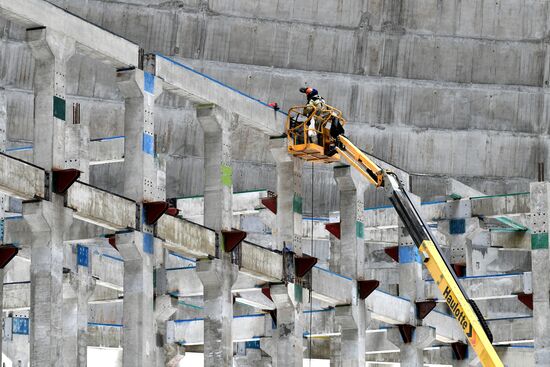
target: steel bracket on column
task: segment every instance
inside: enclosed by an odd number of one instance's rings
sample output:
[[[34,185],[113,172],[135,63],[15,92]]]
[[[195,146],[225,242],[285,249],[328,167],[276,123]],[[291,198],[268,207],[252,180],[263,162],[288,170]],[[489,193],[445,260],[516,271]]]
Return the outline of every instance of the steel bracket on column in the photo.
[[[518,300],[524,304],[526,306],[532,310],[533,310],[533,294],[519,293],[518,295],[517,293]]]
[[[337,223],[329,223],[325,224],[325,229],[330,233],[336,237],[338,239],[342,238],[341,237],[341,229],[340,222],[335,222]]]
[[[268,209],[275,214],[277,214],[277,195],[273,195],[270,195],[269,196],[261,199],[261,203]]]
[[[273,301],[273,300],[271,296],[271,294],[270,287],[263,287],[261,290],[263,295],[272,301]]]
[[[108,242],[114,249],[118,251],[118,249],[116,245],[116,240],[115,235],[112,235],[107,237],[108,241]]]
[[[456,342],[451,344],[452,349],[453,353],[453,358],[456,360],[464,360],[467,358],[468,354],[468,345],[464,343],[460,342]]]
[[[466,265],[462,264],[451,264],[455,273],[457,276],[458,277],[462,277],[465,275],[466,271]]]
[[[10,244],[2,244],[4,245],[0,245],[0,269],[3,269],[17,254],[19,250],[19,248],[14,245]]]
[[[411,343],[413,338],[415,327],[407,324],[401,324],[403,325],[398,325],[398,328],[401,336],[404,343]]]
[[[240,230],[235,229],[231,230],[223,230],[221,231],[223,239],[224,251],[227,252],[231,252],[247,237],[247,233]]]
[[[294,259],[295,267],[295,275],[299,278],[301,278],[305,276],[313,267],[316,263],[317,263],[318,259],[314,257],[306,255],[305,255],[298,257],[297,255]]]
[[[80,171],[76,169],[52,169],[52,175],[53,191],[58,194],[62,194],[66,192],[71,186],[80,176]]]
[[[419,319],[423,320],[436,306],[436,302],[433,300],[427,300],[423,301],[419,301],[415,302],[416,306],[416,314]]]
[[[379,286],[380,282],[377,280],[358,280],[357,283],[358,291],[360,299],[365,299]]]
[[[393,247],[388,247],[384,248],[384,252],[394,260],[394,261],[399,262],[399,247],[397,246],[391,246]]]
[[[179,215],[180,210],[175,207],[171,206],[169,206],[165,214],[175,217]]]
[[[162,215],[168,210],[169,206],[168,202],[162,201],[158,201],[154,202],[145,202],[143,203],[145,218],[145,222],[149,225],[155,224]]]

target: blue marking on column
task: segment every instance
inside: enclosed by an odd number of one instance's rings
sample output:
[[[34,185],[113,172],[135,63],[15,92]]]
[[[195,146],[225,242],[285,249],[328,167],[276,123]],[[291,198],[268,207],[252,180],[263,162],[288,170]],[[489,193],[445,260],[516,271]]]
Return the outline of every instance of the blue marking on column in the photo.
[[[416,246],[412,245],[410,246],[399,246],[399,263],[405,264],[415,262],[422,263],[420,255]]]
[[[0,222],[0,243],[3,243],[4,241],[4,219],[1,219]]]
[[[153,135],[146,132],[143,133],[142,147],[142,151],[146,153],[147,154],[154,156],[155,152],[154,145],[154,137]]]
[[[25,335],[29,335],[29,318],[24,318],[14,317],[12,321],[13,321],[12,326],[12,333],[14,334]]]
[[[144,91],[151,94],[154,94],[154,91],[155,77],[153,74],[146,72],[144,72]]]
[[[245,342],[245,348],[248,349],[260,349],[260,340],[250,340]]]
[[[148,233],[143,233],[143,249],[145,253],[152,254],[154,253],[154,238],[152,234]]]
[[[89,251],[88,247],[80,245],[77,245],[77,264],[86,267],[90,266],[89,265]]]
[[[449,233],[453,235],[458,234],[464,234],[465,232],[465,219],[451,219],[449,225]]]

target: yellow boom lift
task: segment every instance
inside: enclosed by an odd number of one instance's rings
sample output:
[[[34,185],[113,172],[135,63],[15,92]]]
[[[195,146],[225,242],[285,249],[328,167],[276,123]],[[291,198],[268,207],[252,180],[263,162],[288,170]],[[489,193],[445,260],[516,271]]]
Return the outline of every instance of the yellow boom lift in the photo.
[[[310,105],[294,107],[289,110],[286,129],[289,154],[314,163],[329,163],[342,161],[354,167],[371,183],[377,187],[383,187],[388,197],[410,234],[419,251],[424,263],[438,287],[451,311],[464,332],[470,344],[484,367],[504,367],[492,344],[492,335],[482,315],[474,301],[470,299],[458,281],[454,271],[442,254],[439,246],[395,173],[382,169],[343,135],[331,137],[329,124],[334,124],[336,119],[345,126],[341,111],[325,104],[317,108]]]

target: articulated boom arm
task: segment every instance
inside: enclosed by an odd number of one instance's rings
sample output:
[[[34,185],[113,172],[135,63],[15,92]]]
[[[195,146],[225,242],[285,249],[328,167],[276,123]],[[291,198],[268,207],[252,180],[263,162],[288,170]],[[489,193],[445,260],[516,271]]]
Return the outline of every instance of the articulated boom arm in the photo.
[[[456,318],[481,362],[484,367],[504,367],[492,344],[492,335],[474,301],[469,299],[459,283],[454,272],[443,256],[439,247],[429,231],[428,227],[407,194],[397,176],[393,173],[385,171],[379,167],[360,150],[356,147],[344,136],[338,136],[339,140],[344,149],[336,148],[342,160],[354,167],[369,181],[377,187],[383,186],[388,197],[418,248],[424,263],[445,299],[452,313]]]

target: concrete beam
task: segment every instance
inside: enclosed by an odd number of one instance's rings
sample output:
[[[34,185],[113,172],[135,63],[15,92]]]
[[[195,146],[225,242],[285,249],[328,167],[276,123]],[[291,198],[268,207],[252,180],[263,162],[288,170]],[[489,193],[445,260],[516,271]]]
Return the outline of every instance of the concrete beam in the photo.
[[[22,199],[45,198],[45,176],[46,174],[44,170],[32,165],[0,153],[0,191]]]
[[[170,216],[164,215],[158,221],[156,225],[156,236],[165,241],[164,247],[175,252],[199,258],[216,257],[216,246],[217,240],[215,231],[209,229],[185,220]]]
[[[470,298],[476,300],[504,298],[514,297],[515,294],[522,293],[532,293],[531,278],[531,272],[520,274],[503,274],[497,275],[475,276],[460,278],[459,281]],[[445,302],[440,293],[436,285],[433,281],[426,281],[424,286],[426,299],[437,299],[438,302]]]
[[[156,68],[155,75],[166,82],[164,89],[168,91],[185,97],[198,104],[213,103],[221,108],[239,115],[239,121],[263,132],[269,135],[278,135],[283,133],[287,115],[274,110],[265,103],[255,99],[189,67],[182,63],[157,53],[155,64]]]
[[[120,230],[130,228],[137,229],[136,216],[137,209],[135,202],[125,198],[77,181],[69,189],[67,193],[67,206],[75,211],[74,216],[79,219],[104,227],[114,230]]]
[[[268,282],[277,282],[282,280],[284,276],[283,261],[282,255],[280,254],[250,243],[245,241],[241,245],[241,252],[243,255],[241,259],[240,270],[254,277],[259,278]]]
[[[125,39],[80,18],[46,1],[38,0],[15,1],[7,0],[0,0],[0,15],[22,25],[27,28],[32,28],[42,26],[72,38],[78,43],[78,50],[89,56],[111,64],[118,68],[133,66],[138,66],[139,46]]]

